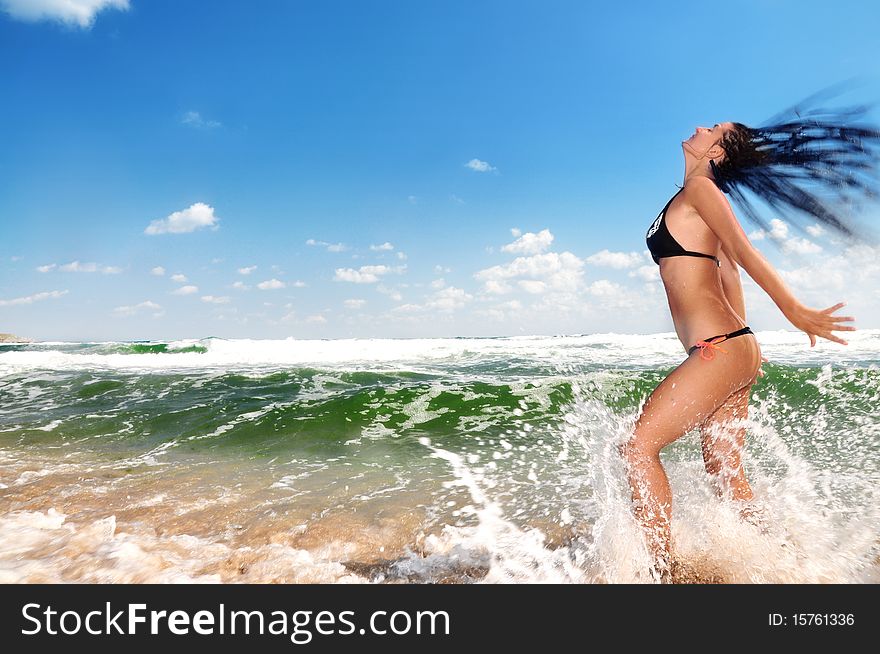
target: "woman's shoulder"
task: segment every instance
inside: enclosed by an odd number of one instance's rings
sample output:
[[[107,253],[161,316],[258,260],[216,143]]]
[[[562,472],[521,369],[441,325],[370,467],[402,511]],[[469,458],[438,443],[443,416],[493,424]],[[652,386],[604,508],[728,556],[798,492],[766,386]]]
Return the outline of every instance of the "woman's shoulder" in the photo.
[[[711,177],[700,175],[695,175],[686,179],[682,189],[682,193],[687,203],[693,206],[697,203],[709,201],[727,201],[723,192]]]

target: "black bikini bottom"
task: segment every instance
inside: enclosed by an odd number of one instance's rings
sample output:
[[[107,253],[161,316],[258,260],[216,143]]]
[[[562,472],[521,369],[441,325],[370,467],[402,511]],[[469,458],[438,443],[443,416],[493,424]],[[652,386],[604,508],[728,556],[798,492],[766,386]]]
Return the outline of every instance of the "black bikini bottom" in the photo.
[[[740,329],[726,334],[720,334],[698,342],[688,350],[688,357],[695,349],[702,348],[704,351],[714,346],[716,342],[722,342],[727,339],[746,334],[754,334],[748,325],[745,327]],[[701,352],[701,356],[705,353]],[[703,357],[707,359],[711,357]],[[714,357],[714,352],[712,354]]]

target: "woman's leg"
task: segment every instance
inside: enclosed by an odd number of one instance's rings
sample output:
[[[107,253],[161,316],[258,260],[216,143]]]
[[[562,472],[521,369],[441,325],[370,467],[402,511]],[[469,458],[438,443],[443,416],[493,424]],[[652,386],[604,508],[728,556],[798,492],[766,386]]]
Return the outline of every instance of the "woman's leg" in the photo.
[[[750,500],[754,497],[742,464],[742,454],[745,442],[746,430],[744,422],[748,416],[748,404],[752,384],[748,384],[728,397],[726,401],[701,425],[701,447],[706,471],[716,481],[716,491],[719,496],[737,500]]]
[[[720,407],[730,395],[752,381],[760,364],[760,353],[752,335],[745,335],[725,342],[727,354],[719,353],[711,360],[702,359],[697,350],[665,378],[649,396],[635,425],[633,436],[621,449],[626,466],[636,516],[643,529],[658,572],[665,576],[671,561],[671,539],[670,526],[672,498],[668,481],[659,457],[661,449],[702,423]]]

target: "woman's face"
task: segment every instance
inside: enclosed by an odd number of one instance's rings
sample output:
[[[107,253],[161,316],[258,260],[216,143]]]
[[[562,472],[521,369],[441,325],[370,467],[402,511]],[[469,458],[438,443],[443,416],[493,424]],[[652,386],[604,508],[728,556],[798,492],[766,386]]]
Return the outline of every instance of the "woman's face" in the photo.
[[[687,140],[683,141],[683,146],[687,148],[691,153],[700,158],[709,154],[710,158],[717,158],[723,154],[723,148],[720,147],[720,142],[727,131],[733,127],[732,122],[715,124],[711,127],[697,127],[694,132]]]

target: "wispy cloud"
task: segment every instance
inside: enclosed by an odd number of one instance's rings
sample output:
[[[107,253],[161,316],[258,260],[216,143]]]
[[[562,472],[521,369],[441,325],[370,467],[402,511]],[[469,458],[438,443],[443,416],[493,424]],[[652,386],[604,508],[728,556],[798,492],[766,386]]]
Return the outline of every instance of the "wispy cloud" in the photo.
[[[184,274],[178,273],[171,276],[171,280],[176,283],[184,283],[188,281],[187,277]]]
[[[60,272],[89,273],[114,274],[118,274],[122,272],[122,268],[114,266],[105,266],[92,262],[86,263],[82,263],[78,261],[74,261],[66,264],[55,264],[55,263],[39,266],[36,270],[42,273],[47,273],[57,269]]]
[[[353,309],[360,309],[366,304],[366,300],[362,299],[346,299],[343,303],[346,308]]]
[[[68,293],[68,290],[59,291],[54,289],[53,291],[41,292],[32,295],[6,300],[0,300],[0,306],[10,306],[30,304],[47,299],[56,299]]]
[[[179,288],[171,292],[171,294],[178,295],[189,295],[194,294],[198,292],[198,287],[194,285],[187,285]]]
[[[477,172],[486,172],[495,171],[498,169],[487,162],[474,158],[469,161],[464,165],[468,168]]]
[[[604,249],[584,259],[587,263],[596,266],[609,267],[615,269],[624,269],[633,268],[645,263],[645,259],[643,255],[637,252],[614,252]]]
[[[392,287],[388,287],[383,284],[378,284],[376,287],[376,291],[383,294],[388,296],[394,301],[398,302],[402,300],[402,295],[398,289]]]
[[[394,247],[391,243],[387,241],[379,245],[372,244],[369,246],[370,250],[375,251],[390,251],[394,249]]]
[[[219,220],[214,214],[214,208],[204,203],[198,202],[183,210],[174,212],[164,219],[153,220],[146,229],[144,233],[148,235],[189,233],[204,228],[217,229]]]
[[[257,265],[252,265],[254,266],[249,266],[240,268],[238,269],[238,273],[242,275],[249,275],[257,269]]]
[[[151,271],[151,275],[158,276],[164,276],[166,272],[165,268],[161,266],[157,266],[153,268],[152,267]]]
[[[98,12],[110,8],[125,10],[129,9],[129,0],[0,0],[0,8],[14,18],[22,21],[31,22],[43,20],[53,20],[87,29],[91,27]]]
[[[448,314],[462,308],[473,299],[473,296],[460,288],[449,286],[438,291],[427,297],[424,303],[420,304],[415,304],[411,303],[397,306],[391,310],[391,314],[419,314],[425,312],[435,311],[441,313]]]
[[[204,119],[198,111],[188,111],[182,116],[180,123],[198,129],[203,129],[208,130],[221,127],[222,125],[219,121]]]
[[[241,281],[237,281],[232,284],[232,288],[234,288],[238,290],[249,290],[250,288],[251,287],[245,284]]]
[[[160,305],[154,302],[148,300],[135,305],[120,306],[113,309],[113,314],[118,317],[124,317],[131,316],[148,311],[153,311],[153,317],[156,318],[164,315],[164,311]]]
[[[324,241],[309,238],[306,242],[306,245],[313,246],[324,246],[328,252],[341,252],[350,249],[349,246],[342,243],[331,243]]]
[[[231,300],[231,298],[227,296],[221,296],[205,295],[200,298],[203,302],[215,304],[228,304]]]

